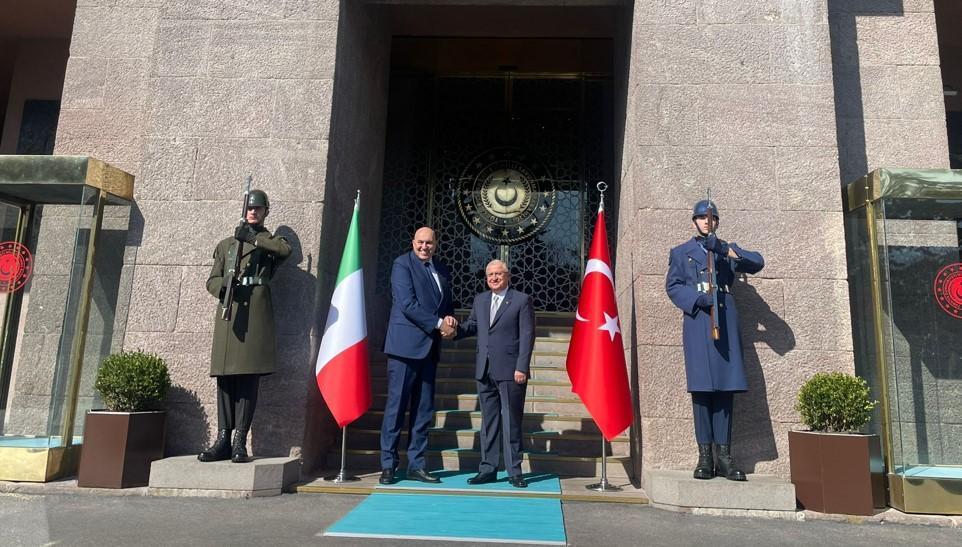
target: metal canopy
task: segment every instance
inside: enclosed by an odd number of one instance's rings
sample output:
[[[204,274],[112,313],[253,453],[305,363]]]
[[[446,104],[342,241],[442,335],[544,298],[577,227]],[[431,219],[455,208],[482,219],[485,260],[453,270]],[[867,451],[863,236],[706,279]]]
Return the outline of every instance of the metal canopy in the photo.
[[[0,200],[20,204],[44,204],[77,205],[94,200],[96,195],[87,194],[86,199],[84,189],[89,188],[105,191],[108,205],[129,205],[133,198],[134,176],[97,159],[87,156],[4,155],[0,155]]]
[[[962,170],[938,169],[877,169],[860,179],[849,184],[845,190],[846,210],[851,211],[863,206],[868,202],[875,202],[883,198],[944,199],[962,199]]]

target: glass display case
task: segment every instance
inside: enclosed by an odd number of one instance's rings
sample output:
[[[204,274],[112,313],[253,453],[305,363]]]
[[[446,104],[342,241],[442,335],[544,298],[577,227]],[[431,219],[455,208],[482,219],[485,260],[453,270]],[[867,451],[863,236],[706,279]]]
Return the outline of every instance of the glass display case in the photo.
[[[132,277],[124,265],[133,190],[133,176],[98,160],[83,156],[28,156],[0,155],[0,302],[3,312],[0,328],[0,480],[44,481],[75,472],[82,440],[83,413],[97,404],[93,386],[96,370],[103,357],[122,346],[124,309]]]
[[[867,379],[880,403],[872,424],[882,436],[888,483],[889,505],[906,512],[962,514],[962,242],[962,170],[927,170],[879,169],[846,187],[845,216],[851,302],[857,373]]]

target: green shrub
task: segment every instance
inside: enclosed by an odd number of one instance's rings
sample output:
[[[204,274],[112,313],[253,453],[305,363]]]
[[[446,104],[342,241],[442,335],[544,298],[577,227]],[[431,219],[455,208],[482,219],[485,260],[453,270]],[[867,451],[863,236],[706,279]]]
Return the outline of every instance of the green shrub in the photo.
[[[851,375],[838,372],[831,373],[816,373],[800,388],[796,410],[801,414],[802,422],[814,431],[841,432],[857,432],[869,421],[871,412],[878,403],[869,397],[870,391],[867,383],[864,379]]]
[[[166,363],[158,355],[137,351],[114,353],[105,358],[97,373],[95,387],[109,411],[133,412],[151,409],[151,405],[163,400],[171,384]]]

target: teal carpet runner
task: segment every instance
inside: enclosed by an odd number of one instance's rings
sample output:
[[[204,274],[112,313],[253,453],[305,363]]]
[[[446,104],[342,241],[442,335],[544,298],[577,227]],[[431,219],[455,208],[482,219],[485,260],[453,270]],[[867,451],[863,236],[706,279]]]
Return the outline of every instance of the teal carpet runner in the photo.
[[[440,471],[433,474],[443,480],[441,484],[426,484],[402,479],[394,485],[381,486],[344,517],[326,530],[323,536],[535,544],[548,545],[565,545],[566,537],[560,495],[560,484],[556,476],[540,473],[524,475],[530,486],[526,489],[515,489],[508,484],[502,472],[498,482],[469,487],[465,481],[475,473]]]

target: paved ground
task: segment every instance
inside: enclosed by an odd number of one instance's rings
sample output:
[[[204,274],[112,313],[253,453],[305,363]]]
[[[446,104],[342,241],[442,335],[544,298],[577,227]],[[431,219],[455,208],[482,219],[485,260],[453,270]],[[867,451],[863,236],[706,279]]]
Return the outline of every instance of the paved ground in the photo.
[[[124,497],[80,495],[48,495],[0,494],[0,546],[76,545],[105,546],[122,545],[269,545],[273,546],[314,544],[333,545],[441,545],[437,542],[405,542],[319,537],[320,533],[359,502],[362,496],[319,494],[297,494],[250,500],[229,500],[192,498]],[[569,543],[578,546],[661,546],[680,547],[690,545],[732,546],[807,545],[857,546],[898,545],[962,545],[962,530],[942,527],[887,524],[853,524],[820,520],[801,522],[767,519],[706,516],[673,513],[639,505],[573,502],[563,505]]]

